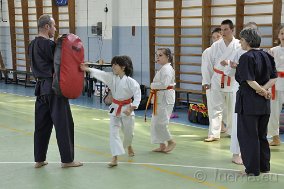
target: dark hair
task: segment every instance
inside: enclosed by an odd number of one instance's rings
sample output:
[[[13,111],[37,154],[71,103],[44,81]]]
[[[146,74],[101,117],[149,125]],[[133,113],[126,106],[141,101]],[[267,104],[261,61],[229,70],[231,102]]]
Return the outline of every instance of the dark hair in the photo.
[[[221,32],[221,28],[220,27],[216,27],[216,29],[215,27],[211,33],[212,34],[216,33],[220,33]]]
[[[258,30],[251,28],[247,28],[249,27],[245,28],[241,31],[239,35],[241,39],[242,38],[245,39],[245,40],[251,48],[258,48],[260,47],[261,39],[260,35],[258,31]]]
[[[44,28],[46,24],[50,25],[51,27],[52,19],[51,21],[52,17],[49,15],[43,14],[45,15],[41,15],[38,20],[38,28]]]
[[[221,22],[221,25],[229,25],[230,29],[234,29],[234,25],[232,21],[228,19],[224,20]]]
[[[111,61],[111,65],[117,64],[118,65],[121,67],[124,67],[124,71],[126,76],[132,76],[133,74],[133,66],[131,58],[129,56],[125,56],[126,55],[122,56],[114,56]]]
[[[161,50],[163,53],[164,54],[168,57],[168,61],[173,64],[173,57],[170,49],[168,48],[159,48],[156,50]]]

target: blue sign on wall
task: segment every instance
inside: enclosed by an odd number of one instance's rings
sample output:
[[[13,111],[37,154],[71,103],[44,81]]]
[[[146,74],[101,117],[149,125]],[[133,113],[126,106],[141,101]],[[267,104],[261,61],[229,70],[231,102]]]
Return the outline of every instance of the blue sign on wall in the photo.
[[[56,4],[59,6],[63,6],[68,5],[68,0],[56,0]]]

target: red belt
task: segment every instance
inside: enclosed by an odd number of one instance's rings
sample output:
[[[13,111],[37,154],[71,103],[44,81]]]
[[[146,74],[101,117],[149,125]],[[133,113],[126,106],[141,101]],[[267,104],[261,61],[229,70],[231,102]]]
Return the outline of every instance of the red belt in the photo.
[[[274,84],[272,87],[272,100],[275,100],[276,94],[276,89]],[[278,73],[278,77],[283,78],[284,78],[284,72],[276,72]]]
[[[145,113],[145,122],[146,120],[146,115],[147,109],[150,103],[152,98],[154,98],[153,110],[153,114],[155,115],[157,114],[156,110],[157,112],[157,100],[158,102],[157,97],[157,91],[165,90],[169,90],[174,88],[174,86],[169,86],[165,89],[151,89],[149,98],[148,99],[146,106]]]
[[[121,113],[122,106],[125,105],[130,104],[132,101],[132,99],[129,99],[121,101],[117,100],[113,98],[112,102],[118,105],[119,105],[117,111],[116,112],[116,116],[119,116]]]
[[[215,68],[212,69],[217,73],[222,75],[221,80],[221,88],[224,88],[225,75],[226,76],[228,77],[227,83],[227,86],[230,86],[231,79],[232,78],[224,74],[224,72]]]

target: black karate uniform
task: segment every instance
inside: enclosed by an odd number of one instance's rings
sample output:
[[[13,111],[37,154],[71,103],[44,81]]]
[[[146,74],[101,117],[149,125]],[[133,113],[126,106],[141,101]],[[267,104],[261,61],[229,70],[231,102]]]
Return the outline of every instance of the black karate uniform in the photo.
[[[252,174],[256,176],[260,174],[260,172],[265,172],[270,171],[270,151],[269,144],[267,140],[267,126],[270,115],[270,100],[268,100],[256,93],[256,91],[248,85],[247,80],[255,81],[260,85],[264,85],[272,78],[277,78],[277,73],[274,60],[272,56],[262,50],[256,50],[252,49],[245,53],[240,57],[239,64],[237,67],[235,77],[240,86],[237,92],[237,96],[235,108],[235,112],[238,114],[237,125],[237,134],[240,146],[240,149],[243,161],[247,174]]]
[[[71,111],[68,99],[64,97],[55,94],[52,89],[52,84],[54,69],[53,58],[54,60],[55,42],[52,41],[43,37],[37,37],[29,44],[29,57],[31,61],[31,65],[32,71],[37,81],[35,89],[36,100],[35,105],[35,120],[34,143],[34,154],[35,162],[42,162],[46,160],[46,156],[53,125],[54,125],[56,132],[56,136],[62,163],[69,163],[74,161],[74,125]]]

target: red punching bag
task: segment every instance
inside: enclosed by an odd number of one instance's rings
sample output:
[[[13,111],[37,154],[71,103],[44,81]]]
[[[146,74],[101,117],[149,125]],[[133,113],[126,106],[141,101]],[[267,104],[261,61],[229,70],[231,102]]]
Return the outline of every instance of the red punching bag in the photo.
[[[83,44],[79,37],[73,34],[64,34],[58,39],[55,51],[54,60],[54,68],[53,89],[57,95],[62,95],[67,98],[72,99],[79,97],[82,93],[84,80],[84,73],[80,69],[80,64],[84,62],[84,49]]]

